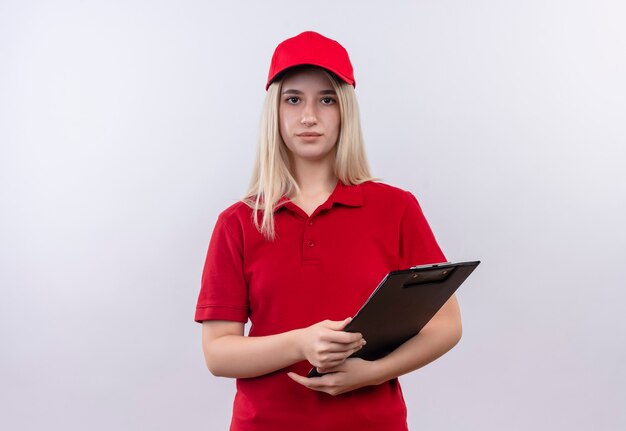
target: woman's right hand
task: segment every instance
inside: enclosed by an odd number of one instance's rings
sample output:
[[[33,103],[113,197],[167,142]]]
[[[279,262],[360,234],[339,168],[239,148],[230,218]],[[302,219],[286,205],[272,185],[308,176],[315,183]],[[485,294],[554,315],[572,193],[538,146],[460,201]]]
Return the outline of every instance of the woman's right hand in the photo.
[[[310,364],[317,368],[321,373],[325,369],[333,368],[341,364],[351,355],[360,349],[365,345],[365,341],[360,333],[352,333],[343,331],[344,327],[351,321],[351,317],[341,321],[337,321],[325,320],[301,330],[300,343],[300,349],[303,355]]]

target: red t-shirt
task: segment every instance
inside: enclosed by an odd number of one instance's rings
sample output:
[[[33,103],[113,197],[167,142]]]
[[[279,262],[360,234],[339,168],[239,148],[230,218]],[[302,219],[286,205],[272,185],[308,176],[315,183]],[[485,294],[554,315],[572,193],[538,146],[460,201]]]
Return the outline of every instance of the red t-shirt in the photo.
[[[347,186],[339,181],[331,196],[309,216],[292,202],[283,202],[275,211],[276,241],[266,241],[252,223],[252,211],[245,203],[237,202],[219,215],[209,246],[195,316],[195,321],[212,320],[251,321],[249,336],[264,336],[309,326],[322,320],[341,320],[354,315],[388,271],[424,264],[443,262],[445,258],[438,245],[415,197],[410,193],[385,184],[369,181],[359,185]],[[399,383],[396,378],[381,385],[365,387],[336,397],[306,388],[291,380],[286,374],[289,370],[305,376],[311,366],[307,361],[302,361],[284,369],[256,378],[238,379],[231,427],[233,431],[379,430],[392,431],[407,430],[406,409]]]

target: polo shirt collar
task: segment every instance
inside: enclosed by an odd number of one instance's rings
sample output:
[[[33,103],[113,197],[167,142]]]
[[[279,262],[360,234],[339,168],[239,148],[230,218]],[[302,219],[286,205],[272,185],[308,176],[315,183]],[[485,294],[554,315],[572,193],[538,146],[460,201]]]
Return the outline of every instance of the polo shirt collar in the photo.
[[[330,206],[335,203],[344,205],[357,207],[362,206],[363,202],[363,193],[362,189],[360,185],[346,185],[339,180],[338,180],[334,190],[332,194],[328,198],[327,202],[330,202]]]
[[[338,181],[333,191],[329,197],[318,209],[318,210],[331,208],[334,204],[337,204],[354,207],[359,207],[363,205],[363,192],[360,184],[354,185],[346,185],[339,180]],[[288,196],[284,196],[280,198],[275,207],[275,212],[282,208],[286,208],[292,210],[299,209],[296,205],[290,202]]]

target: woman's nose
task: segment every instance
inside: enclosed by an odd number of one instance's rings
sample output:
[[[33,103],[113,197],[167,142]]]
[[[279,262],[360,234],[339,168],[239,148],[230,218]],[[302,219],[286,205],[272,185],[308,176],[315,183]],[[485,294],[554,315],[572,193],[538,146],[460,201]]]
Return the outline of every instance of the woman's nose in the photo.
[[[317,122],[315,110],[315,108],[313,105],[312,107],[310,103],[306,103],[302,111],[301,124],[308,126],[315,125]]]

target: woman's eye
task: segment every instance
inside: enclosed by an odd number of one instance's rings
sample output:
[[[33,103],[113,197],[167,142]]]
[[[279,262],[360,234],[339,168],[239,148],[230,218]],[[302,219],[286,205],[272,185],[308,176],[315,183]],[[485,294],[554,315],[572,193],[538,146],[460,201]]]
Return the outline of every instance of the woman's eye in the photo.
[[[333,98],[327,97],[322,99],[321,100],[322,104],[327,104],[327,105],[335,103],[335,100]]]
[[[299,102],[299,98],[295,96],[293,96],[286,99],[287,103],[291,104],[295,104]]]

